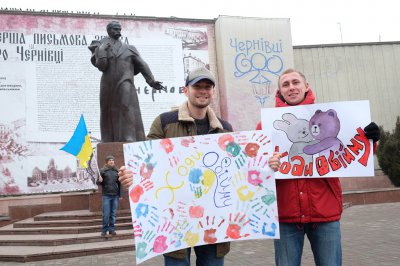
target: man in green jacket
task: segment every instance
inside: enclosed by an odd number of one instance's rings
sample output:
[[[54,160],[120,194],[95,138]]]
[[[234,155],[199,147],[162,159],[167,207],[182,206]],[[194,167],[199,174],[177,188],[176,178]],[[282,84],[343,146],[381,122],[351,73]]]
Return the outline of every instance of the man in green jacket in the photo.
[[[216,133],[232,132],[232,126],[227,122],[217,117],[214,112],[209,106],[213,97],[215,90],[215,76],[207,69],[202,67],[189,72],[184,89],[184,93],[189,99],[176,110],[164,113],[158,116],[154,121],[147,136],[148,139],[159,139],[177,137],[200,135]],[[193,247],[197,257],[196,266],[206,265],[221,266],[224,264],[224,257],[229,251],[230,243],[228,242]],[[190,256],[191,248],[184,249],[165,254],[164,259],[165,266],[190,266]],[[133,174],[123,166],[120,168],[119,179],[122,185],[127,189],[133,182]]]

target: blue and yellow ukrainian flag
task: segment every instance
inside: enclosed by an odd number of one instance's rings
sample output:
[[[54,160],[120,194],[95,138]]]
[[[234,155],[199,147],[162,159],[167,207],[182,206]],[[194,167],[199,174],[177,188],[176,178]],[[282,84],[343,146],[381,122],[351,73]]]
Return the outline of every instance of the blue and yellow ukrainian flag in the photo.
[[[92,146],[83,115],[81,115],[79,122],[70,140],[66,143],[64,147],[59,149],[71,154],[75,156],[79,159],[80,165],[84,168],[88,168],[88,162],[93,152]]]

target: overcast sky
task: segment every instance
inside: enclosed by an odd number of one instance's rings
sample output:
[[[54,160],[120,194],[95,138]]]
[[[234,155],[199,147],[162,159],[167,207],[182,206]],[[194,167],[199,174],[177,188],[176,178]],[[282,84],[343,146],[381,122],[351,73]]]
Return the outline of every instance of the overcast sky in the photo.
[[[396,0],[276,0],[155,0],[120,0],[114,1],[98,0],[0,0],[0,8],[10,8],[35,9],[35,11],[46,10],[50,11],[55,10],[97,12],[101,14],[134,14],[138,16],[174,17],[208,19],[213,19],[221,15],[273,18],[290,18],[293,45],[337,43],[400,41],[400,27],[398,21],[395,17],[399,17],[399,8],[400,2]]]

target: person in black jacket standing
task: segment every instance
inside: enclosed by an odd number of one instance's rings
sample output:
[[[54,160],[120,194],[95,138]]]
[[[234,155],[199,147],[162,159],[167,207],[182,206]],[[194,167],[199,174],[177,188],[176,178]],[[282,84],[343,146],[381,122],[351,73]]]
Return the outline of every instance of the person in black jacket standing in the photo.
[[[110,235],[116,235],[115,226],[116,218],[116,214],[118,207],[119,200],[123,199],[122,198],[123,188],[120,183],[118,179],[118,170],[115,165],[114,157],[110,155],[105,158],[106,163],[103,168],[100,169],[100,175],[98,181],[102,186],[102,229],[101,236],[105,237],[108,230]]]

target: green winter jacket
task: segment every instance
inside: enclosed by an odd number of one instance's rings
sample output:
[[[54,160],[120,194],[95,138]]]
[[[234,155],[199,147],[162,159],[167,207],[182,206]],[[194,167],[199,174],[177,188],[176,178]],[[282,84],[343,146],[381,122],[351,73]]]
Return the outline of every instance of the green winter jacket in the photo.
[[[158,116],[154,121],[147,136],[148,140],[157,139],[170,138],[177,137],[192,136],[196,135],[196,131],[195,120],[189,115],[189,111],[187,106],[187,102],[186,102],[176,110],[164,113]],[[210,133],[217,133],[232,132],[232,126],[227,122],[217,117],[213,111],[209,106],[207,110],[207,114],[210,124]]]
[[[189,114],[187,103],[187,101],[176,110],[164,113],[158,116],[154,121],[147,136],[148,140],[157,139],[190,136],[195,136],[197,131],[196,128],[195,121]],[[217,133],[232,132],[232,126],[227,122],[217,117],[211,108],[208,106],[207,113],[210,125],[210,134]],[[230,251],[230,244],[228,241],[223,243],[217,243],[217,257],[223,257]],[[186,257],[186,249],[179,250],[164,254],[164,255],[178,259],[182,259]]]

